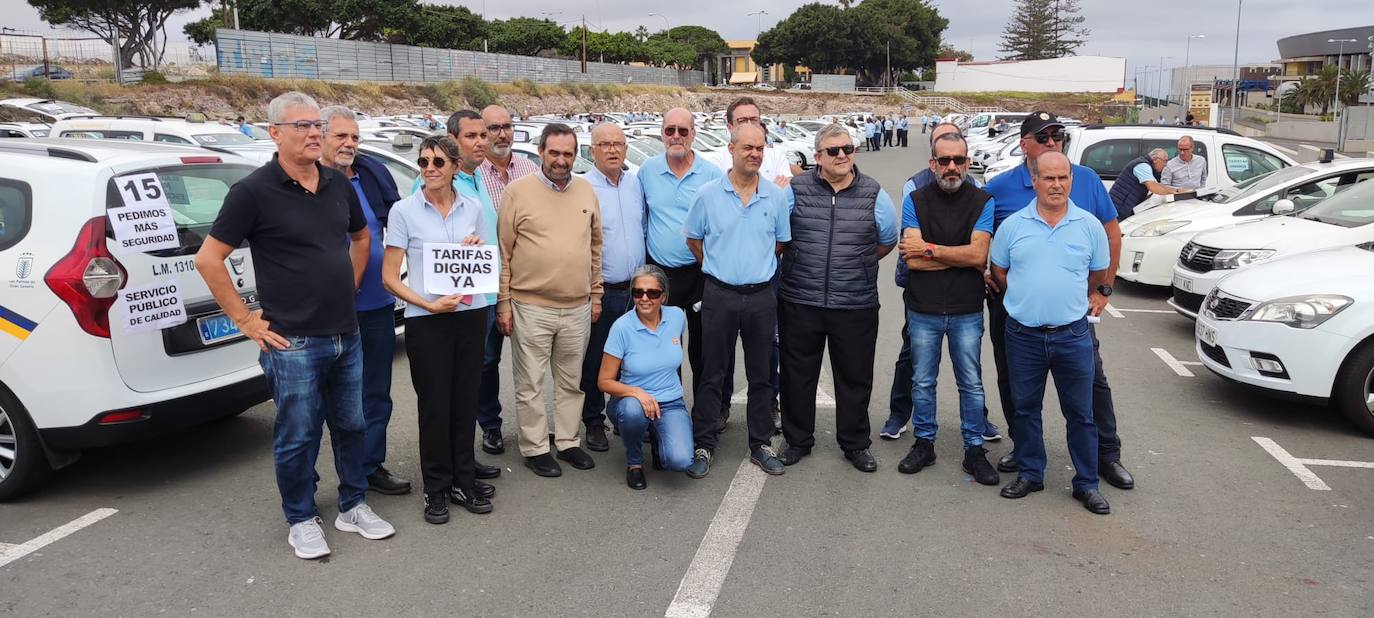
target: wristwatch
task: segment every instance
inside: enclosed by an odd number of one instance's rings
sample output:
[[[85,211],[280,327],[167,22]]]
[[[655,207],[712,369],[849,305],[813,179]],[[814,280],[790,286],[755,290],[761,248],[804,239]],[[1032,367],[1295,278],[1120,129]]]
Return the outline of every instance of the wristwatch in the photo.
[[[1105,284],[1100,284],[1096,289],[1098,293],[1105,297],[1109,297],[1113,294],[1113,290],[1112,286]]]

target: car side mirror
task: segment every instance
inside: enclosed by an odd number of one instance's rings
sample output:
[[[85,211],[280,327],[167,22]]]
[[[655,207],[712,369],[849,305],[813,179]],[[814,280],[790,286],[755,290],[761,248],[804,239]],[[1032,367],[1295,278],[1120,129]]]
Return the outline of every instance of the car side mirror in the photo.
[[[1287,199],[1279,199],[1274,205],[1271,210],[1272,214],[1277,215],[1286,215],[1294,212],[1295,208],[1294,201]]]

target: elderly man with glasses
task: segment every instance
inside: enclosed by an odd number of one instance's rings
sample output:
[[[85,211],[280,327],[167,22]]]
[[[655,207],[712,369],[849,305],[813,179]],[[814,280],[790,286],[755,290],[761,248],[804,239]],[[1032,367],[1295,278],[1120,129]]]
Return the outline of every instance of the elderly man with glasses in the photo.
[[[1207,163],[1205,157],[1194,154],[1195,145],[1193,139],[1188,136],[1182,136],[1177,143],[1177,156],[1169,160],[1161,173],[1160,181],[1167,186],[1186,191],[1201,188],[1207,184]]]

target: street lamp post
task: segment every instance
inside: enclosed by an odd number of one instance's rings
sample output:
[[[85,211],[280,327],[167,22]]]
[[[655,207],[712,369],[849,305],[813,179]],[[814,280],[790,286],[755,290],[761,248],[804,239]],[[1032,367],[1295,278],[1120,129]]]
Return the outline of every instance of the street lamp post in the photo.
[[[1174,57],[1168,56],[1161,56],[1159,66],[1159,70],[1156,81],[1156,86],[1155,91],[1157,100],[1159,99],[1159,95],[1164,92],[1163,84],[1164,62],[1165,59],[1171,59]],[[1165,105],[1169,104],[1167,97],[1165,100]]]
[[[1205,38],[1205,34],[1188,35],[1185,51],[1185,62],[1183,68],[1185,72],[1184,79],[1181,88],[1183,92],[1181,94],[1181,101],[1184,101],[1189,96],[1191,84],[1190,59],[1190,54],[1191,40],[1195,38]],[[1171,78],[1171,84],[1170,91],[1172,96],[1172,89],[1173,81]]]
[[[1328,39],[1327,43],[1339,43],[1338,52],[1338,57],[1336,65],[1337,73],[1336,77],[1335,106],[1333,113],[1333,118],[1337,125],[1337,151],[1343,150],[1343,123],[1341,122],[1340,107],[1341,102],[1340,97],[1341,67],[1343,52],[1343,47],[1346,42],[1358,42],[1357,39]]]
[[[755,45],[757,45],[758,38],[761,33],[761,26],[762,16],[769,14],[766,10],[760,9],[761,10],[749,13],[745,16],[758,16],[758,29],[756,32]],[[758,72],[757,78],[761,83],[763,80],[762,72],[764,67],[759,67],[756,65]]]
[[[1238,109],[1237,104],[1238,63],[1239,41],[1241,22],[1241,17],[1243,9],[1243,0],[1238,0],[1237,22],[1233,60],[1233,73],[1231,83],[1231,128],[1234,128],[1236,114]],[[1220,127],[1219,119],[1215,126]]]
[[[671,42],[671,27],[667,18],[667,17],[660,13],[649,13],[649,17],[656,16],[662,18],[665,23],[665,35],[667,38],[668,42]]]

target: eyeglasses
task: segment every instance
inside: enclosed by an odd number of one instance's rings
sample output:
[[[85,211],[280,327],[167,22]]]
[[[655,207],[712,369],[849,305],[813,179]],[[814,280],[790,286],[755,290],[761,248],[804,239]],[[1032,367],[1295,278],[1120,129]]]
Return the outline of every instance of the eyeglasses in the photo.
[[[834,146],[820,149],[821,151],[831,157],[836,157],[841,151],[846,155],[851,155],[856,151],[852,144],[847,144],[842,146]]]
[[[943,167],[949,166],[952,163],[958,166],[965,165],[970,159],[966,156],[946,156],[942,157],[937,157],[933,158],[936,162],[938,166]]]
[[[1061,130],[1045,133],[1038,133],[1034,134],[1034,140],[1039,144],[1047,144],[1051,139],[1057,143],[1064,144],[1066,137],[1066,132]]]
[[[503,124],[490,124],[485,127],[489,133],[506,132],[512,131],[513,127],[512,123],[507,123]]]
[[[283,122],[271,123],[275,126],[282,127],[287,126],[294,127],[297,132],[302,133],[306,133],[312,128],[318,129],[322,131],[326,124],[323,120],[310,121],[303,120],[292,122]]]
[[[441,157],[434,157],[433,159],[426,157],[421,157],[417,159],[418,166],[422,171],[430,166],[432,160],[433,164],[433,167],[437,169],[443,169],[450,162],[446,159]]]
[[[632,288],[632,297],[637,299],[647,297],[648,299],[655,300],[660,298],[663,293],[663,289],[652,289]]]
[[[755,116],[738,116],[734,118],[734,123],[737,127],[742,124],[761,124],[761,117]]]
[[[627,148],[627,143],[622,141],[618,142],[599,142],[593,145],[604,150],[623,150]]]
[[[685,127],[665,126],[663,129],[663,135],[669,137],[678,136],[685,137],[689,136],[692,130],[691,128]]]

